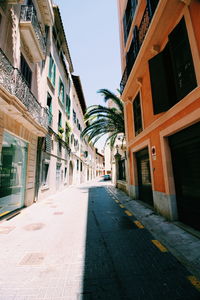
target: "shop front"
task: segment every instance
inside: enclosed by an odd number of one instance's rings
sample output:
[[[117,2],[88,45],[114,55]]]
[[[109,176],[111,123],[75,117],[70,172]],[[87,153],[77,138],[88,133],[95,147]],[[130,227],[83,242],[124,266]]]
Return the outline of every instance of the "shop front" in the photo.
[[[27,161],[28,143],[4,130],[3,138],[2,147],[0,155],[0,217],[18,209],[24,206],[25,196],[26,179]]]

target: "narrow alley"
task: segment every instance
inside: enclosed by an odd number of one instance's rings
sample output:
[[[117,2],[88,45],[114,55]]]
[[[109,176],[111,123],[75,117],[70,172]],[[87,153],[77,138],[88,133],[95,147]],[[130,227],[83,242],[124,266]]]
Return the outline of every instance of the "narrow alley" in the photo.
[[[70,188],[35,204],[21,211],[21,213],[8,221],[0,221],[0,234],[1,238],[0,245],[1,250],[0,269],[0,300],[35,300],[46,299],[59,300],[137,300],[142,299],[191,300],[200,299],[200,294],[192,285],[188,279],[191,274],[160,244],[155,239],[148,230],[144,228],[136,219],[113,195],[110,191],[110,185],[101,181]]]

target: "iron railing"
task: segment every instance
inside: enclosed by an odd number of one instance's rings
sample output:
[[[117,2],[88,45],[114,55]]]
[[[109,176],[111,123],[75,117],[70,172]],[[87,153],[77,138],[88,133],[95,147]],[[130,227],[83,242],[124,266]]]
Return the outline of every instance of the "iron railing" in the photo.
[[[126,56],[126,65],[120,84],[120,88],[121,94],[122,94],[129,77],[129,76],[134,64],[147,33],[149,27],[159,0],[148,0],[147,3],[141,22],[138,29],[136,25],[133,33],[133,39],[130,47],[128,52]]]
[[[44,55],[46,51],[46,42],[44,37],[42,33],[42,31],[40,25],[38,21],[37,15],[35,9],[33,5],[23,5],[22,4],[21,9],[20,21],[30,21],[33,27],[38,40],[43,53]]]
[[[32,93],[23,76],[17,68],[14,68],[2,50],[1,48],[0,50],[0,85],[5,89],[11,94],[19,99],[26,107],[28,111],[34,119],[35,120],[46,129],[48,128],[48,110],[45,108],[43,108]]]

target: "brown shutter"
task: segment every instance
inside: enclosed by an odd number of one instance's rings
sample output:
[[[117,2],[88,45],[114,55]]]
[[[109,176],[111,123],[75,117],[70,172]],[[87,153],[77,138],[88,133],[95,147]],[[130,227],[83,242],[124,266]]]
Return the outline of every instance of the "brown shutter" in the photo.
[[[157,114],[166,111],[170,108],[170,98],[168,84],[167,73],[165,65],[165,52],[163,51],[157,55],[152,58],[149,62],[150,79],[152,92],[152,96],[153,104],[154,114]]]
[[[187,30],[184,18],[182,18],[178,25],[174,29],[169,36],[169,42],[172,62],[176,92],[177,98],[177,102],[187,95],[191,91],[197,86],[196,78],[194,68],[193,61],[191,53],[190,45],[188,37]]]

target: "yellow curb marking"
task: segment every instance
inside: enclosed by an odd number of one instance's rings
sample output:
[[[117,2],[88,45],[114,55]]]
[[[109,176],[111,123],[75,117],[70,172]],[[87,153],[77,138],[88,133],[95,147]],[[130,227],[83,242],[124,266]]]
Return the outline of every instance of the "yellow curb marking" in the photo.
[[[143,229],[144,227],[142,223],[138,221],[134,221],[135,224],[138,228]]]
[[[168,252],[167,248],[166,248],[157,240],[152,240],[152,243],[162,252]]]
[[[119,205],[121,208],[125,208],[125,206],[121,204]]]
[[[1,214],[0,213],[0,217],[5,215],[9,213],[11,211],[8,211],[4,212]]]
[[[119,200],[115,200],[116,203],[119,203]]]
[[[126,210],[124,212],[129,216],[133,216],[133,215],[130,211]]]
[[[199,291],[200,291],[200,281],[194,276],[188,276],[187,278],[195,288]]]

